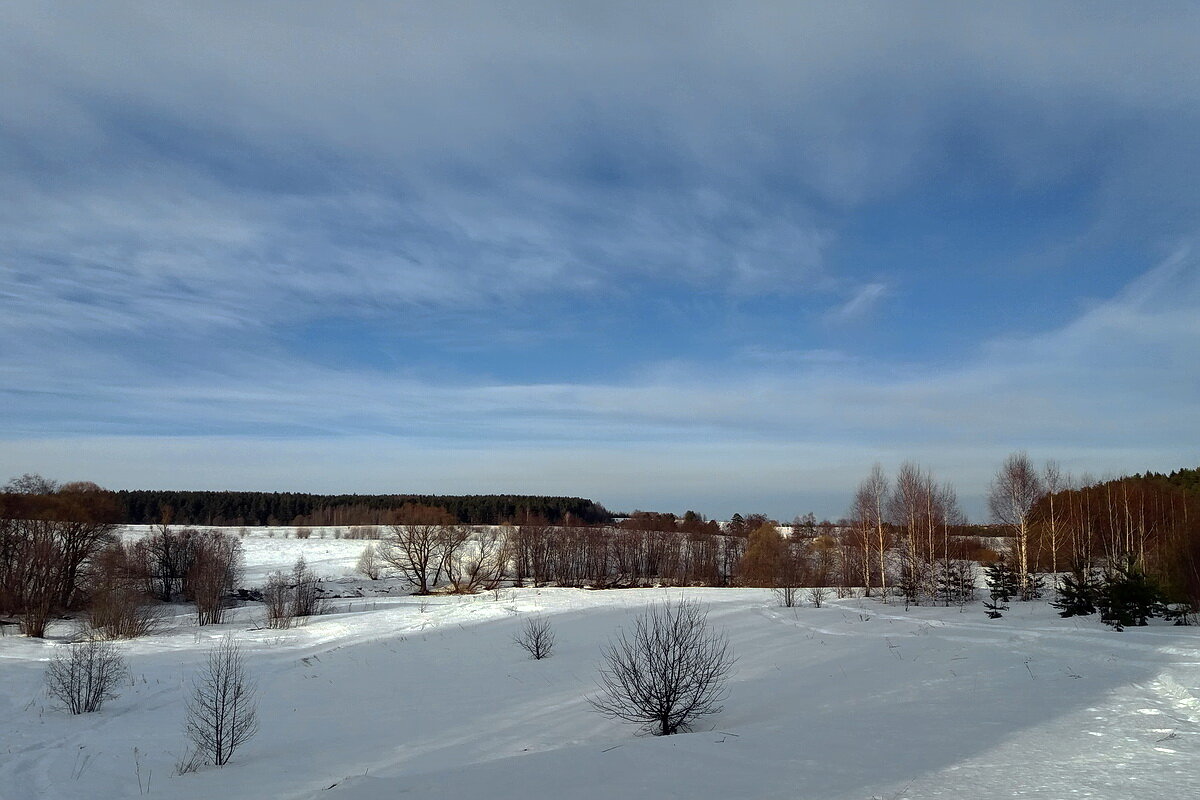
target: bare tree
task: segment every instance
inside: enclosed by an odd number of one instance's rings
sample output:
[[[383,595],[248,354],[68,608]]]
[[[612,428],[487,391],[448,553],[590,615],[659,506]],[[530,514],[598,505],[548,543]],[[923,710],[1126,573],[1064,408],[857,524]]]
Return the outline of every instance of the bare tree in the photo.
[[[236,750],[257,732],[257,716],[256,689],[246,670],[240,647],[227,635],[208,655],[207,663],[193,681],[193,692],[187,703],[186,732],[196,751],[206,762],[221,766],[228,762]]]
[[[798,604],[800,597],[800,588],[805,580],[807,571],[805,553],[807,543],[802,540],[790,540],[785,542],[783,556],[776,576],[775,593],[784,607],[794,607]]]
[[[589,700],[596,710],[609,717],[640,724],[656,735],[670,735],[686,730],[697,717],[721,712],[726,693],[725,684],[736,662],[724,633],[714,631],[708,626],[706,610],[694,601],[680,600],[652,606],[637,618],[632,633],[621,632],[603,648],[604,662],[600,669],[600,695]]]
[[[307,617],[319,615],[325,612],[326,604],[320,596],[319,580],[315,572],[308,567],[303,556],[299,556],[293,567],[292,575],[293,591],[293,617]]]
[[[226,600],[235,587],[241,573],[242,561],[242,549],[240,541],[233,535],[214,530],[200,533],[196,539],[194,560],[186,578],[185,593],[190,595],[196,605],[198,625],[221,624],[227,607]]]
[[[400,510],[406,521],[388,526],[393,537],[382,544],[379,555],[387,564],[397,569],[414,588],[417,594],[428,594],[437,581],[444,566],[445,529],[455,522],[443,508],[414,507]]]
[[[1014,537],[1013,548],[1022,599],[1030,599],[1032,588],[1029,571],[1029,536],[1033,508],[1044,492],[1041,478],[1026,453],[1018,452],[1009,456],[1003,464],[994,479],[989,494],[989,507],[995,521],[1009,528]]]
[[[378,545],[374,543],[367,545],[364,549],[357,562],[356,567],[357,571],[371,580],[377,580],[381,577],[382,569],[382,565],[378,553]]]
[[[1056,588],[1058,583],[1058,555],[1060,547],[1060,530],[1062,526],[1063,509],[1060,503],[1056,509],[1056,495],[1070,486],[1070,478],[1064,476],[1061,467],[1056,460],[1047,460],[1043,469],[1042,477],[1048,504],[1044,520],[1046,532],[1048,536],[1051,559],[1051,571],[1054,575]]]
[[[447,552],[445,572],[454,591],[461,593],[474,593],[482,589],[491,589],[498,585],[503,573],[507,551],[504,527],[488,527],[481,530],[474,538],[472,547],[465,542],[455,545],[456,535],[447,536],[448,543],[454,546]],[[462,527],[451,530],[467,530]]]
[[[112,643],[95,639],[89,639],[82,642],[69,645],[66,649],[59,649],[52,658],[45,674],[45,679],[48,693],[62,702],[71,714],[91,713],[99,710],[105,701],[117,697],[115,689],[127,672],[125,661]]]
[[[864,546],[870,541],[877,561],[878,583],[883,601],[887,602],[887,560],[886,556],[888,545],[884,521],[884,509],[889,490],[889,483],[881,465],[876,462],[869,476],[860,483],[855,495],[852,516],[861,528]],[[869,563],[870,558],[864,558],[864,563]],[[866,585],[869,592],[870,581]]]
[[[279,570],[270,575],[262,590],[263,601],[266,609],[266,620],[268,628],[277,629],[285,629],[290,628],[293,620],[293,591],[287,577]]]
[[[89,599],[87,617],[94,634],[107,639],[134,638],[152,633],[161,620],[161,607],[156,604],[150,591],[147,572],[138,548],[118,540],[113,542],[93,558],[86,572],[85,590]]]
[[[172,530],[168,521],[171,516],[167,512],[162,523],[154,527],[148,535],[138,541],[135,545],[146,565],[149,580],[160,601],[169,602],[182,592],[184,582],[194,562],[196,553],[197,532],[191,529]]]
[[[38,474],[27,473],[11,479],[0,489],[0,493],[35,495],[49,495],[58,491],[58,483],[51,479],[46,478]]]
[[[514,642],[529,653],[534,660],[541,660],[550,656],[555,643],[555,636],[550,625],[549,620],[541,617],[533,617],[526,619],[519,632],[514,638]]]

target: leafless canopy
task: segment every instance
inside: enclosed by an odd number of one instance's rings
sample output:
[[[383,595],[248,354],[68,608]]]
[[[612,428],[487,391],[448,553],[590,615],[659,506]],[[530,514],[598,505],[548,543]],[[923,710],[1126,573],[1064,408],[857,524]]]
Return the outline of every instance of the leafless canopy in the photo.
[[[45,675],[48,694],[61,701],[72,714],[92,713],[99,710],[106,699],[116,698],[115,688],[127,673],[127,667],[117,648],[110,642],[92,639],[69,645],[67,649],[59,650],[52,658]]]
[[[1032,595],[1030,572],[1029,542],[1033,508],[1045,491],[1040,476],[1025,452],[1018,452],[1009,456],[999,470],[992,484],[989,496],[989,508],[995,520],[1011,530],[1013,537],[1013,550],[1023,599],[1028,600]]]
[[[548,657],[551,653],[555,642],[555,636],[547,619],[540,617],[533,617],[526,619],[520,631],[514,639],[515,643],[528,652],[534,660],[541,660]]]
[[[589,700],[595,709],[609,717],[640,724],[656,735],[668,735],[686,731],[697,717],[721,712],[721,702],[726,696],[725,684],[735,662],[726,635],[712,630],[707,623],[707,610],[693,601],[682,600],[653,606],[639,616],[631,633],[622,632],[602,649],[604,661],[600,669],[600,695]]]
[[[193,693],[187,704],[186,732],[196,751],[206,762],[221,766],[228,762],[237,748],[243,744],[257,732],[257,716],[254,684],[248,675],[239,646],[227,635],[209,654],[207,662],[193,681]]]

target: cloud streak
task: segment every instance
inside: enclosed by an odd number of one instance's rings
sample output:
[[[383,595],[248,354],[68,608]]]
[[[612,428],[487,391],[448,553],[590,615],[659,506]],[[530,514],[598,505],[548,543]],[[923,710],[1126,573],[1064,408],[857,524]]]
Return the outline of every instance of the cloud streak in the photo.
[[[363,477],[351,453],[360,446],[411,482],[421,477],[393,466],[408,458],[439,463],[438,490],[484,484],[497,473],[461,466],[460,452],[510,461],[530,486],[572,473],[584,492],[619,505],[654,505],[649,485],[678,500],[689,485],[727,505],[784,502],[785,483],[835,506],[834,465],[913,456],[953,470],[978,494],[982,462],[1016,446],[1120,471],[1193,462],[1200,308],[1195,256],[1177,244],[1196,235],[1200,84],[1192,76],[1200,12],[1188,4],[1080,15],[1085,6],[907,4],[904,9],[690,3],[580,7],[524,2],[512,4],[215,5],[118,3],[83,9],[14,5],[0,26],[0,72],[8,79],[0,119],[0,399],[7,410],[0,469],[110,470],[101,452],[156,451],[143,472],[121,467],[129,485],[166,473],[176,486],[213,474],[223,448],[286,483],[287,469],[253,453],[313,453],[333,470]],[[211,473],[182,468],[169,453],[201,457]]]

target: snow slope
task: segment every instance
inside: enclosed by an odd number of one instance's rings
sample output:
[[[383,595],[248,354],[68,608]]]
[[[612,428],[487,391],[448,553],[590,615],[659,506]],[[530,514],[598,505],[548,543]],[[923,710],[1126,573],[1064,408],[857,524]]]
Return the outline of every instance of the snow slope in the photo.
[[[979,606],[958,609],[889,607],[869,599],[839,599],[822,608],[781,609],[768,591],[701,589],[606,591],[523,589],[492,596],[358,599],[353,607],[284,632],[257,628],[258,610],[243,608],[230,624],[197,630],[184,615],[165,633],[121,645],[134,677],[99,714],[74,717],[53,708],[40,689],[45,661],[59,642],[0,638],[0,798],[297,798],[356,800],[410,796],[517,798],[815,798],[1186,797],[1200,792],[1200,630],[1159,626],[1114,633],[1092,619],[1061,621],[1045,603],[1018,605],[1003,620],[986,620]],[[710,605],[710,623],[727,631],[739,660],[724,711],[690,734],[656,739],[589,711],[600,644],[651,601],[683,595]],[[229,631],[242,643],[259,686],[261,731],[225,768],[174,777],[171,768],[184,750],[183,700],[189,679],[213,640]],[[531,612],[550,616],[559,640],[553,658],[535,663],[510,642],[521,621]],[[317,547],[312,539],[263,546],[252,568],[265,573],[294,559],[291,546]],[[326,575],[346,574],[331,560]]]

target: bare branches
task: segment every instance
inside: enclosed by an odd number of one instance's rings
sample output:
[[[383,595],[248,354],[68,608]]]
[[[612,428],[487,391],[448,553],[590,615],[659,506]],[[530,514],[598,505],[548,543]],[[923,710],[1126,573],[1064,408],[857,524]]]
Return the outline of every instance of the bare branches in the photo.
[[[1008,457],[994,478],[989,495],[989,508],[994,519],[1011,530],[1014,537],[1014,554],[1022,598],[1027,601],[1033,595],[1029,573],[1029,542],[1033,508],[1044,492],[1044,487],[1040,476],[1025,452],[1017,452]]]
[[[198,535],[195,545],[194,560],[187,577],[187,587],[196,605],[198,625],[218,624],[223,621],[226,608],[226,596],[232,592],[240,574],[242,563],[242,550],[240,541],[231,534],[214,531],[206,531]]]
[[[373,581],[377,580],[381,577],[382,569],[382,559],[379,558],[379,545],[375,543],[371,543],[366,546],[360,556],[356,564],[356,571]]]
[[[555,636],[551,628],[549,620],[539,617],[526,618],[520,631],[514,638],[514,642],[529,653],[534,660],[541,660],[550,656],[555,643]]]
[[[396,569],[414,588],[417,594],[428,594],[441,576],[445,563],[446,530],[454,521],[441,509],[417,507],[406,511],[406,523],[389,525],[392,537],[380,546],[379,555],[388,565]]]
[[[187,704],[186,732],[196,751],[206,762],[221,766],[228,762],[236,750],[257,732],[256,689],[245,668],[240,647],[227,635],[209,654],[206,665],[194,679],[192,695]]]
[[[719,713],[725,694],[725,684],[735,662],[726,636],[710,629],[707,622],[707,612],[696,602],[681,600],[650,607],[637,619],[632,634],[621,633],[603,648],[604,662],[600,670],[599,685],[602,693],[589,701],[596,710],[609,717],[640,724],[655,735],[668,735],[687,730],[691,722],[700,716]]]
[[[127,673],[125,661],[112,643],[95,639],[89,639],[58,650],[53,656],[45,674],[45,679],[48,693],[59,700],[73,714],[91,713],[99,710],[105,701],[116,697],[115,687]]]
[[[304,618],[324,613],[327,604],[319,593],[319,580],[316,575],[307,565],[304,559],[301,555],[294,564],[290,577],[278,570],[270,576],[262,591],[268,627],[275,629],[285,629],[290,627],[296,618]]]

